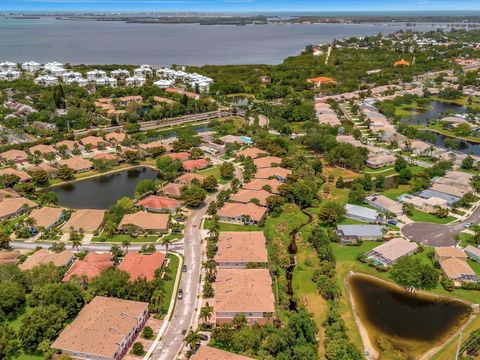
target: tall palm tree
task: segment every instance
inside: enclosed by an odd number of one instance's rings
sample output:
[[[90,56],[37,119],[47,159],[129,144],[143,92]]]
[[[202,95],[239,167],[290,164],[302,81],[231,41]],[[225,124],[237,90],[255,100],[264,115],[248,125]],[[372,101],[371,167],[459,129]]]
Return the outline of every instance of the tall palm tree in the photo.
[[[203,319],[204,323],[208,323],[212,315],[213,311],[213,307],[208,305],[210,304],[207,301],[206,306],[202,307],[200,313],[200,319]]]
[[[159,287],[153,292],[150,303],[155,305],[155,310],[156,308],[157,313],[161,313],[163,304],[166,298],[166,292],[164,288],[163,287]]]
[[[200,338],[198,332],[190,331],[188,335],[185,337],[185,341],[190,348],[193,349],[196,344],[200,341]]]
[[[128,252],[128,249],[131,244],[131,242],[130,238],[123,238],[121,242],[122,246],[125,250],[125,252]]]
[[[72,236],[73,235],[75,234],[71,233],[71,240],[72,244],[72,248],[77,250],[78,252],[80,245],[81,247],[82,242],[82,238],[78,236]]]
[[[173,242],[173,239],[167,236],[165,236],[160,239],[160,241],[161,245],[165,246],[165,251],[166,255],[168,255],[169,247]]]

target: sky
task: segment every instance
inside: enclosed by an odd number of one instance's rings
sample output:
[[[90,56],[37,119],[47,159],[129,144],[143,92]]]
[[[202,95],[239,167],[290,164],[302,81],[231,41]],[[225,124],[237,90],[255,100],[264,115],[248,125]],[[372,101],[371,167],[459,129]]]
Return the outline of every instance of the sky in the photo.
[[[78,10],[101,11],[199,11],[222,12],[235,11],[239,12],[312,11],[328,12],[334,11],[347,12],[364,11],[410,11],[454,10],[458,11],[467,10],[480,10],[480,0],[342,0],[217,0],[0,0],[0,11],[32,11],[36,10],[53,11],[73,11]]]

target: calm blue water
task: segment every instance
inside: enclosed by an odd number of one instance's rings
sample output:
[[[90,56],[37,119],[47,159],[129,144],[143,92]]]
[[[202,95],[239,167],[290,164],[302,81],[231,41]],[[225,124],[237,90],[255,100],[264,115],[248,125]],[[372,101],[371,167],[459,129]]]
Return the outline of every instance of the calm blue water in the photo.
[[[50,61],[68,62],[74,64],[143,64],[160,65],[183,64],[197,65],[212,64],[249,64],[260,63],[273,64],[280,63],[285,57],[298,54],[306,45],[324,43],[340,38],[391,33],[407,27],[401,24],[328,24],[294,25],[204,26],[193,24],[129,24],[118,22],[79,21],[57,20],[52,17],[43,17],[39,19],[10,19],[0,18],[0,61],[13,61],[20,62],[32,60],[43,63]],[[433,26],[419,25],[413,28],[417,31],[432,30]]]

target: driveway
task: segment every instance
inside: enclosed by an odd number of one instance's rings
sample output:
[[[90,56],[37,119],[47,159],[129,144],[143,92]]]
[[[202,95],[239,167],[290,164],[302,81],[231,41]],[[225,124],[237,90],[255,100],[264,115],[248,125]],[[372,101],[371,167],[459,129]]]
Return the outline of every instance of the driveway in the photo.
[[[413,241],[429,246],[455,246],[455,235],[466,229],[465,225],[468,223],[478,224],[480,221],[480,207],[477,207],[473,213],[469,217],[462,221],[447,225],[428,223],[413,223],[407,224],[401,228],[401,231],[404,236]]]

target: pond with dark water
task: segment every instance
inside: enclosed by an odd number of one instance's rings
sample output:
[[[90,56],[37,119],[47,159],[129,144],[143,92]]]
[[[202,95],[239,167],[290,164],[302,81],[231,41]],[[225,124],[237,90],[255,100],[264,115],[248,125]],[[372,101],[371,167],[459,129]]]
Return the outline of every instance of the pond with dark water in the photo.
[[[428,131],[435,136],[435,141],[434,145],[443,148],[461,153],[469,154],[474,155],[480,155],[480,143],[477,143],[465,140],[453,138],[442,134],[431,131]],[[448,144],[444,143],[446,139],[449,139]],[[450,144],[451,143],[455,144],[453,148]]]
[[[158,172],[152,169],[143,167],[133,169],[125,170],[88,179],[80,181],[49,188],[48,190],[55,192],[59,195],[59,205],[70,208],[79,209],[83,208],[100,209],[105,209],[112,205],[119,199],[126,196],[131,197],[134,195],[137,183],[142,180],[147,179],[157,180]]]
[[[353,299],[356,311],[362,323],[366,329],[373,345],[377,346],[380,337],[389,341],[398,350],[415,357],[433,348],[458,331],[459,327],[467,321],[472,309],[466,304],[449,298],[417,293],[413,294],[400,287],[371,276],[361,275],[355,275],[349,278],[348,283]]]
[[[427,111],[413,111],[412,117],[404,118],[401,121],[402,123],[416,125],[424,125],[428,123],[428,120],[436,120],[442,118],[446,112],[461,113],[467,113],[469,109],[465,106],[441,101],[432,101],[429,103],[430,107]]]

